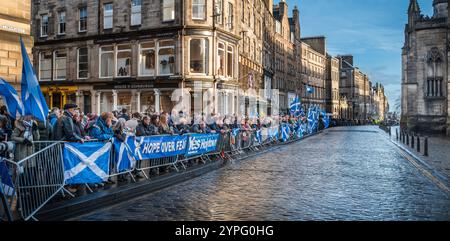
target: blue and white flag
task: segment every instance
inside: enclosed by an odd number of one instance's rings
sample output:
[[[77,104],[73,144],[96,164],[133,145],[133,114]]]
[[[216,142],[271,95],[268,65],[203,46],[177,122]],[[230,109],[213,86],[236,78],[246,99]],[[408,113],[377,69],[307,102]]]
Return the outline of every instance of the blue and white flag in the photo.
[[[24,115],[31,115],[45,123],[49,111],[48,107],[39,85],[38,80],[34,71],[23,42],[21,37],[20,41],[21,45],[22,56],[23,62],[22,72],[21,89],[21,95],[24,108]]]
[[[318,125],[316,118],[316,112],[314,108],[315,107],[310,107],[308,111],[308,118],[307,116],[308,124],[308,129],[310,134],[314,133],[317,127],[317,123]]]
[[[281,132],[282,130],[281,135],[281,137],[284,142],[286,142],[289,138],[290,134],[290,130],[289,126],[285,125],[282,125]]]
[[[270,127],[268,131],[268,136],[272,139],[277,139],[278,141],[279,131],[279,127],[277,126],[273,127]]]
[[[6,164],[6,161],[1,158],[0,159],[0,181],[1,189],[6,196],[13,196],[15,195],[15,191],[11,176],[9,172],[9,170]]]
[[[0,95],[3,96],[5,102],[7,107],[10,114],[13,118],[16,118],[17,114],[23,115],[23,112],[24,108],[21,100],[18,95],[16,90],[8,83],[4,80],[5,79],[0,78]]]
[[[261,130],[257,130],[255,134],[255,141],[256,141],[261,144],[262,142],[262,130],[260,129]]]
[[[298,96],[296,96],[293,100],[293,101],[290,106],[290,111],[291,115],[298,117],[301,113],[301,104],[300,100]]]
[[[237,137],[240,131],[240,128],[234,128],[231,133],[233,137]]]
[[[312,87],[308,86],[307,85],[306,91],[307,89],[307,92],[311,94],[312,92],[313,94],[314,90]]]
[[[66,143],[64,149],[64,168],[65,170],[64,175],[66,184],[71,184],[100,183],[105,181],[108,179],[109,175],[110,160],[111,142],[104,143],[98,142],[87,142],[83,144],[79,143]]]
[[[123,142],[119,140],[116,137],[114,140],[114,160],[116,168],[116,170],[118,173],[130,170],[134,168],[136,164],[136,160],[130,147],[129,142],[134,142],[133,137],[127,137],[125,141]]]

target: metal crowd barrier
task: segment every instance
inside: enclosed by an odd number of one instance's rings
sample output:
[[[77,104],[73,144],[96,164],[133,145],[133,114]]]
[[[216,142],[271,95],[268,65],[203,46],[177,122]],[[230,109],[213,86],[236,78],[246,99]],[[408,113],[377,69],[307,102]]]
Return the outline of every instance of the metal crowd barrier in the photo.
[[[63,155],[60,141],[52,144],[47,143],[45,148],[43,148],[31,155],[17,162],[9,160],[8,161],[13,171],[13,178],[15,189],[17,196],[17,209],[24,220],[36,220],[34,215],[57,194],[61,192],[65,192],[71,195],[65,188]]]
[[[13,179],[17,195],[17,203],[16,208],[20,213],[22,218],[25,220],[35,219],[34,215],[58,193],[62,194],[66,193],[73,197],[75,196],[65,189],[63,153],[63,147],[65,142],[34,142],[35,153],[17,162],[7,160],[7,162],[13,172]],[[256,130],[241,130],[237,136],[233,136],[231,130],[221,134],[217,144],[217,148],[214,151],[200,155],[185,157],[187,156],[177,156],[137,161],[135,167],[122,172],[117,172],[115,165],[115,157],[114,144],[111,150],[111,169],[109,178],[124,174],[129,174],[135,182],[132,172],[142,172],[147,179],[150,179],[144,171],[150,169],[169,166],[173,166],[178,172],[177,163],[186,169],[185,162],[194,159],[198,159],[204,162],[211,161],[213,156],[222,159],[232,159],[239,155],[252,151],[255,152],[260,150],[265,147],[276,145],[280,143],[280,137],[270,137],[268,133],[268,128],[262,128],[262,142],[255,140]],[[291,135],[288,142],[294,141],[298,139],[296,135]],[[10,199],[10,206],[14,206],[12,199]],[[92,191],[87,184],[85,184],[91,192]]]

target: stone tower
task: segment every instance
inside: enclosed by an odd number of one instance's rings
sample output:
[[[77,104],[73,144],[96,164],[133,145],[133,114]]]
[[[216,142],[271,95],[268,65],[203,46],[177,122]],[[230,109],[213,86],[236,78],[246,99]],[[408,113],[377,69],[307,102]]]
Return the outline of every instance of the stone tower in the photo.
[[[449,31],[449,0],[433,0],[434,13],[433,16],[422,16],[418,0],[410,0],[408,11],[408,22],[405,27],[405,41],[402,54],[402,115],[401,124],[402,128],[418,132],[441,133],[450,133],[450,106],[449,97],[450,87],[448,75]]]

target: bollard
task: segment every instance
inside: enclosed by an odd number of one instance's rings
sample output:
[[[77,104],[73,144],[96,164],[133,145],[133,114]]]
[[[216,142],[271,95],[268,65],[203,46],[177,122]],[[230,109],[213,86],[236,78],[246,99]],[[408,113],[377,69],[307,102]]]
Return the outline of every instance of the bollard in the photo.
[[[396,140],[398,141],[399,140],[398,129],[396,129]]]
[[[414,141],[415,139],[414,134],[412,134],[411,139],[411,148],[414,149],[415,145]]]
[[[425,137],[424,144],[424,156],[428,156],[428,139],[429,138]]]
[[[417,136],[417,152],[421,153],[419,152],[421,151],[420,148],[420,138],[421,137]]]
[[[406,145],[409,146],[409,135],[410,134],[406,133]]]
[[[389,130],[389,135],[391,138],[392,133],[391,135],[391,128],[389,127],[388,126]]]

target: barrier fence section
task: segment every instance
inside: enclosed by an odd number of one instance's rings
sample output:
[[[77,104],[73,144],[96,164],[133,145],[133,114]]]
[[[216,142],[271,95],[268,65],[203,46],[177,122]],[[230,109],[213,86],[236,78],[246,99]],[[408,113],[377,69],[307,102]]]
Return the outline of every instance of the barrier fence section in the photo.
[[[13,173],[13,178],[17,199],[17,209],[24,220],[35,219],[34,216],[37,212],[56,195],[61,192],[66,192],[70,194],[65,188],[64,171],[61,142],[47,143],[40,142],[35,144],[41,149],[22,160],[16,162],[8,160],[9,165]]]
[[[12,205],[14,198],[10,199],[9,205],[16,210],[20,212],[21,216],[24,220],[36,219],[34,216],[40,209],[59,193],[63,195],[65,194],[74,197],[72,193],[65,189],[66,184],[64,176],[64,158],[63,154],[65,142],[34,142],[35,153],[17,162],[11,160],[7,160],[8,165],[12,171],[17,203],[16,205]],[[282,140],[280,133],[280,126],[268,128],[262,128],[258,134],[256,130],[231,130],[219,133],[215,148],[209,151],[193,155],[179,155],[157,158],[145,158],[141,160],[135,159],[133,155],[129,155],[136,164],[129,168],[122,170],[117,169],[117,154],[115,145],[111,145],[110,168],[109,178],[116,176],[129,174],[134,181],[133,173],[142,172],[147,179],[150,179],[144,171],[155,168],[172,166],[178,172],[177,165],[181,165],[185,170],[187,161],[195,159],[199,159],[205,163],[208,161],[212,161],[211,157],[215,157],[222,160],[232,160],[237,156],[247,152],[255,152],[260,150],[265,147],[292,142],[301,139],[295,132],[291,133],[288,140]],[[92,191],[87,184],[85,184],[91,192]],[[188,140],[186,149],[190,144]],[[191,135],[187,134],[189,140]]]

